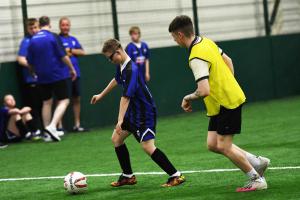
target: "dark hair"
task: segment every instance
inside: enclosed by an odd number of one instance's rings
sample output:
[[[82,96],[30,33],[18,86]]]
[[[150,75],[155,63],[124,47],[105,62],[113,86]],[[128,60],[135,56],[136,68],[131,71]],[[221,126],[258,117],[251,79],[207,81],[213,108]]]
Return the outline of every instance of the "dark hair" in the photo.
[[[50,25],[50,18],[47,16],[43,16],[39,18],[39,23],[40,27],[42,27]]]
[[[35,18],[28,18],[26,21],[26,25],[29,26],[33,26],[34,24],[38,22],[39,21]]]
[[[141,34],[141,32],[139,27],[137,26],[132,26],[129,30],[129,35],[130,35],[135,32],[137,32],[140,36]]]
[[[115,39],[110,39],[106,41],[105,42],[102,49],[102,53],[111,52],[115,51],[121,48],[122,49],[121,43],[117,40]]]
[[[183,33],[186,37],[190,37],[190,36],[194,35],[194,30],[193,23],[190,17],[185,15],[182,15],[175,17],[172,21],[169,26],[169,32],[175,32],[179,31]]]

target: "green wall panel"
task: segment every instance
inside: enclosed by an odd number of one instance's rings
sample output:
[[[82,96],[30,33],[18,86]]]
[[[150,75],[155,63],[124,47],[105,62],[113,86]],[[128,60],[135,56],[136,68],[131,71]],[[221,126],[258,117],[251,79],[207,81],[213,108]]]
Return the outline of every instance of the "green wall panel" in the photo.
[[[19,87],[19,83],[18,79],[19,75],[17,70],[19,69],[15,62],[11,62],[7,63],[1,63],[0,66],[0,96],[1,100],[0,101],[2,107],[3,100],[3,96],[8,93],[14,95],[19,105],[21,104],[20,100],[21,100],[20,96]]]
[[[234,66],[235,71],[235,75],[244,91],[246,95],[248,101],[253,101],[269,99],[274,97],[274,84],[273,71],[271,65],[271,56],[269,48],[269,42],[267,38],[252,38],[254,39],[249,39],[224,42],[220,42],[219,45],[223,50],[227,54],[232,58]]]
[[[231,41],[219,42],[219,46],[233,59],[236,75],[236,77],[246,94],[248,102],[264,100],[292,95],[300,94],[300,34],[255,38]],[[166,47],[166,48],[151,49],[151,79],[149,87],[153,95],[158,108],[158,112],[159,116],[175,114],[182,112],[180,106],[182,98],[185,94],[194,91],[196,87],[193,76],[188,67],[188,51],[179,47]],[[89,101],[92,96],[102,90],[113,77],[115,73],[115,67],[110,63],[101,55],[90,55],[80,58],[80,63],[82,74],[81,82],[82,86],[81,90],[82,94],[82,124],[88,127],[96,127],[110,125],[116,122],[121,91],[119,87],[99,103],[95,105],[90,105]],[[17,99],[20,99],[18,83],[16,75],[18,69],[15,62],[3,63],[0,70],[0,93],[1,97],[7,93],[12,93],[16,95]],[[72,114],[70,105],[64,120],[67,127],[70,128],[73,124]],[[194,110],[198,110],[203,109],[203,104],[199,101],[194,103]]]
[[[280,36],[272,37],[272,42],[271,47],[273,58],[272,66],[275,70],[275,74],[274,76],[276,80],[276,85],[275,83],[276,91],[276,97],[283,97],[289,95],[294,95],[300,93],[300,35],[291,35],[288,37]]]

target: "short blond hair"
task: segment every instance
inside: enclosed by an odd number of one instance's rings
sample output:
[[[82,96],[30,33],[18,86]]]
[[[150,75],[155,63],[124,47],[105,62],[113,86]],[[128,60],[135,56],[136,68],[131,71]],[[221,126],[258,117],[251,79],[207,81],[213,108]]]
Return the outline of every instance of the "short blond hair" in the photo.
[[[14,96],[11,94],[6,94],[5,96],[4,94],[2,101],[3,99],[3,103],[5,106],[6,102],[6,98],[11,96],[14,100]]]
[[[140,35],[141,35],[141,31],[139,27],[137,26],[132,26],[129,30],[129,35],[131,35],[131,34],[136,32]]]

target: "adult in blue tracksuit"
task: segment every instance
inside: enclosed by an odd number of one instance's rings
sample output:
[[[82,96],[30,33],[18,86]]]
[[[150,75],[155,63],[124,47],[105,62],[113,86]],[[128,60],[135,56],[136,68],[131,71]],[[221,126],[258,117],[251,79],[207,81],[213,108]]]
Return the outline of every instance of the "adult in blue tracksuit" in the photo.
[[[41,30],[31,38],[28,50],[27,60],[29,65],[37,76],[37,81],[41,89],[41,96],[43,100],[42,114],[45,130],[54,141],[60,141],[60,134],[57,130],[57,125],[62,118],[69,103],[69,92],[68,83],[69,79],[75,80],[77,75],[73,65],[70,60],[66,52],[58,35],[50,31],[51,27],[49,17],[43,16],[39,18],[39,23]],[[51,110],[53,102],[53,96],[55,96],[57,103],[52,119],[51,118]],[[64,73],[69,70],[68,74]]]
[[[77,77],[75,81],[70,82],[69,86],[70,86],[71,93],[72,99],[71,97],[73,108],[74,118],[74,122],[73,131],[76,132],[81,132],[88,131],[81,124],[80,116],[81,106],[81,100],[80,79],[80,75],[81,77],[78,57],[81,56],[85,55],[85,52],[77,38],[71,35],[70,34],[71,24],[70,19],[66,17],[62,17],[59,22],[59,26],[60,32],[59,36],[67,53],[70,58],[73,65],[76,71],[77,75]]]

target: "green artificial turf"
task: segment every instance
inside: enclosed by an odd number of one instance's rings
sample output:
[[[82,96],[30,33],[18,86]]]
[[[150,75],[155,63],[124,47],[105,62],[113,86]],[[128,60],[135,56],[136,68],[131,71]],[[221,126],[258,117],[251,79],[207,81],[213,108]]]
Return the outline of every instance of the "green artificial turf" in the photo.
[[[269,190],[247,193],[235,193],[235,188],[243,185],[246,178],[241,171],[185,174],[187,181],[184,185],[173,188],[161,188],[160,185],[168,179],[167,175],[138,175],[138,184],[134,186],[127,186],[120,188],[112,188],[108,185],[117,178],[117,176],[99,177],[88,177],[88,190],[85,194],[75,195],[68,195],[63,188],[63,179],[40,180],[0,181],[0,200],[20,199],[24,200],[39,199],[43,200],[70,199],[137,199],[141,200],[158,199],[162,200],[169,199],[241,199],[245,200],[256,199],[300,199],[300,169],[287,169],[283,170],[268,170],[266,176],[269,186]],[[120,169],[110,139],[113,127],[94,130],[90,133],[78,134],[67,134],[60,143],[28,142],[10,145],[8,148],[0,150],[0,179],[7,178],[58,176],[63,176],[72,171],[79,171],[85,174],[119,173]],[[249,104],[244,107],[243,114],[243,130],[241,135],[236,136],[235,143],[241,147],[253,153],[269,157],[273,167],[294,166],[300,166],[300,96],[278,100]],[[227,159],[221,156],[207,151],[206,146],[206,135],[208,119],[202,111],[191,114],[185,114],[164,118],[159,118],[157,130],[157,146],[164,151],[179,170],[191,170],[235,168]],[[157,172],[161,171],[143,151],[133,137],[129,137],[127,143],[131,156],[132,165],[135,172]]]

